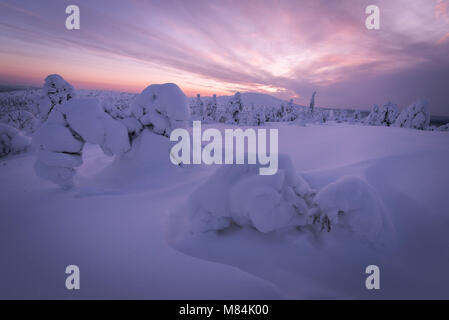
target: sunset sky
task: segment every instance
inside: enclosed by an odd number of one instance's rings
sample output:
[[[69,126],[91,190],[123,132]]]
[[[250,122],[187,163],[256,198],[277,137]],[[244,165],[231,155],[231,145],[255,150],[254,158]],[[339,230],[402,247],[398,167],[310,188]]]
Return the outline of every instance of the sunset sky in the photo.
[[[380,104],[390,100],[398,104],[402,108],[417,98],[428,98],[432,114],[449,115],[449,0],[354,0],[350,1],[320,0],[295,1],[241,0],[237,1],[217,0],[150,1],[136,0],[121,1],[91,0],[50,1],[44,0],[0,0],[0,84],[42,85],[45,76],[52,73],[60,74],[77,88],[103,89],[139,92],[149,84],[171,82],[178,84],[186,94],[191,96],[197,93],[204,95],[251,91],[267,93],[285,99],[294,98],[297,103],[307,104],[313,91],[317,91],[317,106],[369,108],[374,103]],[[65,7],[70,4],[79,5],[81,13],[81,29],[68,31],[65,27]],[[381,12],[381,30],[367,30],[365,26],[365,7],[371,4],[379,5]]]

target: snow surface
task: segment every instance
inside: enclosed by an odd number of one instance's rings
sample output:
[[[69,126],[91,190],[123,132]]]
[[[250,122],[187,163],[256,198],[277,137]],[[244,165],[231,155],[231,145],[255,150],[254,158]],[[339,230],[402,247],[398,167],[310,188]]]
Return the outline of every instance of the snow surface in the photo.
[[[313,125],[301,126],[278,123],[265,126],[279,128],[279,150],[290,160],[268,184],[253,182],[259,178],[243,165],[239,168],[200,165],[179,167],[171,164],[168,154],[172,143],[165,137],[145,129],[134,141],[130,151],[117,158],[106,157],[99,146],[86,143],[81,156],[82,163],[75,178],[79,187],[66,191],[34,176],[35,154],[28,153],[0,159],[1,211],[0,218],[0,298],[183,298],[187,299],[240,298],[448,298],[449,241],[448,236],[449,138],[447,132],[410,130],[400,128],[351,125]],[[332,220],[341,210],[347,213],[345,223],[329,231],[308,227],[269,231],[265,222],[253,218],[252,202],[240,196],[244,191],[257,198],[257,190],[249,188],[260,184],[263,193],[275,197],[286,197],[296,184],[288,180],[292,177],[302,177],[298,194],[306,195],[312,190],[317,191],[311,202]],[[204,187],[215,182],[220,172],[225,175],[222,186],[228,193],[229,207],[246,217],[250,223],[236,223],[218,232],[191,232],[189,201],[195,196],[201,204],[216,193]],[[81,291],[69,291],[64,288],[65,266],[76,263],[81,269]],[[366,265],[377,264],[381,271],[381,290],[369,291],[364,287]],[[62,140],[67,139],[74,151],[80,148],[57,123],[45,123],[38,134],[48,134],[46,126],[57,126]],[[54,164],[54,150],[45,148],[36,165]],[[63,158],[70,165],[79,164],[78,158]],[[72,170],[62,167],[60,175],[70,177]],[[203,125],[225,129],[224,124]],[[247,175],[230,176],[241,170]],[[58,149],[58,144],[53,141],[52,148]]]

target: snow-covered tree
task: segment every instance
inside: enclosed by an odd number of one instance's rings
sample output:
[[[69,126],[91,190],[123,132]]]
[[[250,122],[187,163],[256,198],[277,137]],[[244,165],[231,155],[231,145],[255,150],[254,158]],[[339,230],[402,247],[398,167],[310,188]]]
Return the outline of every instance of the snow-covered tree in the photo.
[[[226,106],[226,119],[227,123],[232,124],[240,124],[241,122],[242,112],[244,108],[240,92],[237,92],[235,95],[230,98]]]
[[[321,124],[325,123],[327,120],[327,115],[325,111],[323,110],[317,109],[316,108],[311,116],[311,117],[310,121],[314,123]]]
[[[276,109],[275,117],[275,121],[282,121],[284,120],[285,112],[285,108],[284,103],[280,103],[282,104]]]
[[[212,99],[207,100],[205,110],[204,116],[204,120],[209,121],[216,121],[217,117],[217,103],[216,94],[214,94],[212,98]]]
[[[430,114],[428,110],[428,105],[427,101],[423,100],[418,100],[402,111],[394,123],[394,126],[400,127],[417,129],[424,130],[429,126],[430,122]]]
[[[139,120],[142,125],[149,128],[154,132],[168,137],[173,129],[186,126],[189,118],[189,113],[187,105],[187,98],[179,87],[175,84],[171,83],[165,84],[153,84],[144,89],[141,94],[137,96],[131,108],[131,112],[134,117]]]
[[[397,118],[399,114],[399,110],[397,105],[390,102],[388,102],[380,107],[378,105],[374,105],[371,112],[365,120],[364,123],[368,125],[383,126],[390,126],[394,123]]]
[[[297,117],[297,113],[296,115],[295,108],[293,103],[293,99],[290,99],[286,106],[285,111],[285,113],[283,119],[285,121],[294,121]]]
[[[192,105],[192,111],[191,109],[192,115],[192,119],[195,120],[200,120],[200,121],[204,119],[204,103],[201,98],[199,93],[197,96],[193,104]]]
[[[316,92],[317,91],[313,92],[310,102],[309,107],[311,115],[312,114],[313,114],[315,102],[315,98]]]
[[[75,97],[75,91],[72,85],[71,85],[60,76],[61,75],[53,74],[46,77],[44,85],[42,91],[42,95],[35,107],[35,111],[38,115],[42,122],[45,122],[55,106],[64,104],[71,99]]]
[[[360,110],[356,110],[352,113],[351,118],[351,122],[356,123],[362,122],[361,121],[363,117],[362,114]]]
[[[272,107],[266,107],[264,108],[265,118],[265,122],[272,122],[277,121],[276,112],[276,111],[275,107],[271,106]]]
[[[264,113],[265,108],[261,107],[254,107],[254,105],[253,105],[250,112],[250,116],[248,120],[248,124],[250,125],[257,126],[263,125],[265,122],[265,111]]]

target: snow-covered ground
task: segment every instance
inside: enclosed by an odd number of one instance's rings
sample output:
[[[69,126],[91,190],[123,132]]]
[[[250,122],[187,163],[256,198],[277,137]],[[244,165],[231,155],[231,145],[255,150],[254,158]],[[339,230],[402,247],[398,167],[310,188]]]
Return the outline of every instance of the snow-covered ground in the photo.
[[[140,136],[131,155],[113,159],[105,156],[100,148],[94,145],[87,145],[83,151],[83,163],[76,177],[78,187],[67,191],[35,176],[33,167],[36,157],[32,152],[0,158],[0,298],[175,298],[194,299],[229,298],[233,299],[322,298],[449,298],[449,196],[449,136],[447,132],[423,131],[392,127],[377,127],[353,125],[314,125],[300,126],[290,123],[270,123],[265,126],[279,128],[279,151],[289,156],[295,169],[313,189],[320,190],[343,177],[360,178],[371,186],[390,227],[373,240],[362,239],[349,229],[337,228],[317,233],[294,229],[287,232],[260,232],[253,228],[233,226],[220,232],[191,233],[188,204],[190,195],[213,176],[218,168],[205,165],[178,167],[169,162],[169,139],[146,131]],[[81,291],[65,290],[65,267],[71,264],[79,265],[81,273]],[[365,267],[372,264],[380,266],[381,290],[366,290],[365,285]],[[224,123],[203,126],[224,129]]]

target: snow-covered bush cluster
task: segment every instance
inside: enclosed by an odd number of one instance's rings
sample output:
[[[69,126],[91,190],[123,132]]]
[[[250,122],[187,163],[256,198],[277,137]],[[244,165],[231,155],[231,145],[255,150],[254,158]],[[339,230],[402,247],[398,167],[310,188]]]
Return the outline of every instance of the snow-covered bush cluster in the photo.
[[[186,96],[176,84],[169,83],[167,84],[156,84],[148,86],[135,100],[131,108],[131,113],[143,126],[147,127],[158,134],[169,136],[173,129],[185,127],[189,118],[189,115]]]
[[[194,99],[190,100],[189,109],[190,107],[191,120],[201,120],[207,122],[218,122],[236,125],[261,125],[268,122],[294,121],[298,116],[300,110],[305,110],[305,108],[294,104],[292,99],[288,102],[283,102],[280,100],[279,104],[274,105],[264,104],[254,104],[253,102],[245,104],[241,93],[238,92],[221,103],[217,103],[217,96],[203,98],[199,95]]]
[[[0,157],[3,157],[9,154],[17,154],[26,151],[30,143],[30,138],[25,136],[18,130],[8,125],[0,123]]]
[[[393,126],[415,129],[424,130],[429,126],[430,122],[430,114],[428,110],[428,105],[427,101],[423,100],[418,100],[402,111],[397,118]]]
[[[250,226],[261,232],[268,232],[285,230],[291,228],[310,228],[329,231],[334,227],[338,226],[351,229],[361,237],[372,239],[378,235],[384,225],[382,208],[381,203],[372,187],[363,180],[355,177],[345,177],[329,185],[317,192],[297,173],[289,157],[285,155],[279,155],[279,171],[273,176],[259,176],[259,165],[240,165],[224,166],[220,168],[202,185],[192,193],[188,201],[189,215],[192,231],[196,233],[223,230],[234,224],[240,226]]]
[[[39,126],[39,122],[37,118],[30,112],[25,110],[17,109],[18,110],[13,110],[4,115],[0,120],[1,123],[5,123],[17,129],[26,133],[26,134],[30,134],[34,132]]]
[[[90,90],[77,90],[78,97],[97,98],[100,102],[100,104],[107,113],[111,115],[115,119],[122,119],[126,118],[130,116],[130,107],[134,100],[137,95],[136,94],[121,92],[106,91]]]
[[[146,88],[135,100],[131,108],[108,108],[114,100],[91,98],[74,98],[73,88],[59,76],[53,75],[46,78],[47,88],[57,88],[51,92],[62,92],[62,98],[51,97],[50,101],[55,101],[48,113],[44,123],[34,136],[33,141],[38,150],[35,170],[38,176],[51,181],[65,188],[73,187],[76,168],[82,164],[82,149],[86,142],[99,145],[107,156],[122,156],[131,149],[133,140],[145,129],[149,129],[155,133],[168,136],[173,128],[184,127],[188,117],[186,98],[181,90],[174,84],[152,85]],[[48,96],[49,90],[45,90],[44,99]],[[71,95],[66,95],[68,91]]]
[[[399,110],[397,105],[389,102],[379,107],[378,105],[374,105],[372,110],[368,116],[363,122],[368,125],[381,126],[389,126],[393,125],[399,114]]]
[[[130,143],[127,128],[120,122],[114,119],[102,109],[97,98],[74,98],[64,104],[58,104],[51,112],[47,120],[34,136],[33,142],[38,149],[37,160],[35,166],[37,175],[53,182],[64,188],[73,187],[73,178],[76,172],[75,168],[82,164],[82,148],[86,142],[100,145],[106,155],[122,155],[130,149]]]
[[[39,98],[40,90],[36,89],[30,89],[28,90],[19,90],[8,92],[4,92],[0,93],[0,123],[5,123],[27,134],[33,133],[38,128],[38,121],[34,112],[34,107],[38,98]]]

